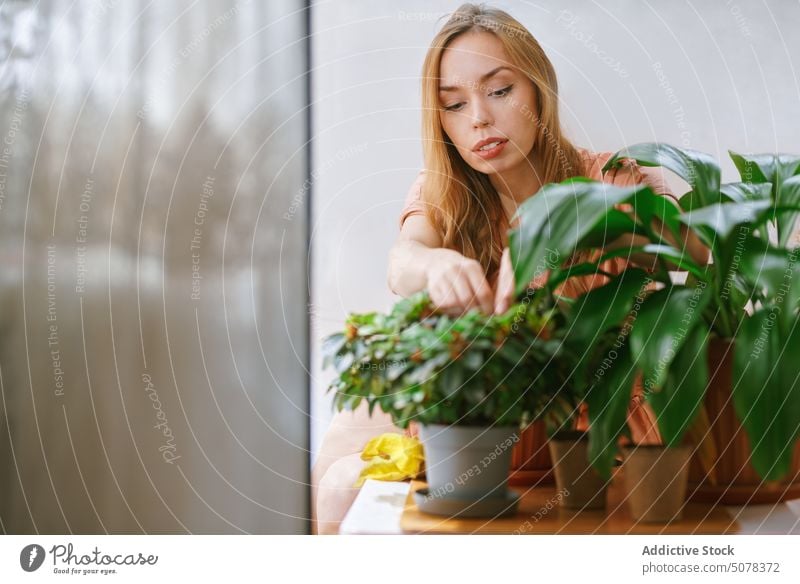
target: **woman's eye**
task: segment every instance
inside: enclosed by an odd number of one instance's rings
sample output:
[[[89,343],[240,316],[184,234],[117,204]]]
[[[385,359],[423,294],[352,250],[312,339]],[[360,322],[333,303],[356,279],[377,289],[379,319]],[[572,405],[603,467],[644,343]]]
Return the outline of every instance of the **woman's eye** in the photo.
[[[502,97],[508,94],[511,90],[513,86],[513,84],[501,89],[500,89],[490,93],[491,96],[500,97]]]
[[[463,105],[464,104],[460,102],[458,103],[447,106],[443,106],[446,111],[458,111]]]
[[[490,92],[488,96],[495,97],[503,97],[507,95],[513,87],[513,83],[507,87]],[[444,110],[453,112],[458,111],[465,105],[462,101],[457,103],[442,107]]]

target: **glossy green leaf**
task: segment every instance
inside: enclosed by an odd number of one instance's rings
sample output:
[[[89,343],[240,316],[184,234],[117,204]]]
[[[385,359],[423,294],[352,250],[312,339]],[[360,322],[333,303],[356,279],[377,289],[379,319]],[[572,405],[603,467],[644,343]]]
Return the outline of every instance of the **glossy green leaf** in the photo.
[[[761,183],[761,184],[741,182],[722,184],[719,190],[729,202],[743,202],[761,200],[771,200],[771,183]]]
[[[634,323],[630,335],[630,344],[634,362],[642,372],[643,386],[646,392],[657,390],[663,386],[671,364],[688,336],[699,321],[711,295],[710,287],[701,281],[695,288],[674,286],[665,288],[654,293],[644,302]]]
[[[624,188],[595,181],[588,182],[568,180],[558,184],[545,185],[536,195],[526,200],[516,212],[521,224],[509,233],[509,246],[516,284],[516,296],[521,295],[535,276],[558,267],[568,259],[578,247],[578,243],[598,225],[614,206],[629,199],[635,192],[650,188],[642,185]]]
[[[741,274],[755,288],[763,291],[763,297],[780,306],[781,311],[780,319],[794,318],[794,312],[800,303],[800,250],[790,251],[769,246],[761,249],[753,247],[748,248],[741,254],[740,263]]]
[[[745,314],[745,308],[748,302],[761,299],[759,288],[756,286],[759,268],[753,269],[748,261],[742,260],[749,255],[755,257],[763,255],[769,246],[768,242],[753,233],[752,226],[745,224],[735,227],[726,245],[723,247],[720,257],[715,258],[715,264],[708,267],[719,291],[716,305],[720,315],[725,311],[731,328],[726,330],[724,336],[732,336],[738,322]]]
[[[646,392],[646,399],[650,403],[657,418],[657,424],[664,444],[669,447],[676,447],[680,445],[684,435],[694,420],[703,402],[708,381],[707,347],[709,330],[701,325],[692,328],[682,346],[675,356],[663,386],[659,391]]]
[[[737,225],[748,223],[758,225],[762,223],[768,218],[772,203],[766,199],[761,201],[750,201],[742,203],[731,203],[713,204],[685,213],[679,217],[681,221],[691,227],[704,226],[710,227],[719,239],[726,240]]]
[[[706,269],[698,265],[691,257],[688,252],[685,252],[668,245],[649,244],[642,248],[643,252],[652,254],[669,260],[676,265],[679,270],[690,272],[702,280],[707,279]]]
[[[620,248],[604,254],[599,258],[597,263],[599,264],[615,257],[624,257],[629,258],[638,253],[648,254],[670,260],[680,271],[689,271],[702,280],[707,278],[705,269],[701,268],[692,259],[687,252],[683,253],[671,246],[658,244],[648,244],[643,246],[637,246],[629,248]]]
[[[617,209],[610,209],[606,215],[592,228],[583,236],[580,242],[580,246],[584,248],[598,247],[599,248],[604,247],[621,236],[628,233],[640,233],[641,231],[637,226],[636,222],[626,213]]]
[[[618,448],[618,440],[627,427],[627,413],[631,398],[636,371],[630,360],[627,346],[623,345],[615,354],[617,358],[612,360],[610,367],[594,380],[586,395],[590,427],[589,446],[589,458],[592,465],[603,478],[609,480]]]
[[[548,281],[548,285],[555,288],[563,282],[571,277],[575,277],[595,275],[602,275],[610,277],[617,275],[601,270],[596,262],[583,262],[552,271]]]
[[[659,220],[678,241],[681,237],[679,217],[680,211],[670,198],[656,193],[650,190],[646,190],[635,193],[630,202],[633,208],[633,212],[647,227],[653,238],[653,243],[657,243],[663,238],[664,234],[653,231],[653,221]]]
[[[697,197],[695,201],[696,205],[705,206],[719,202],[720,177],[721,173],[718,163],[712,157],[705,153],[688,149],[682,149],[663,143],[639,143],[619,151],[612,156],[603,167],[603,172],[622,165],[625,159],[632,158],[639,164],[643,166],[661,166],[670,170],[690,184]]]
[[[793,175],[800,173],[800,156],[780,154],[741,154],[728,150],[729,154],[738,170],[743,182],[762,183],[772,183],[777,191],[782,182]]]
[[[784,477],[790,469],[794,447],[800,433],[800,360],[795,349],[800,346],[800,323],[796,317],[790,326],[784,328],[774,321],[773,316],[778,309],[774,306],[766,306],[744,321],[736,337],[733,378],[733,399],[737,417],[747,433],[752,451],[751,463],[763,480],[778,480]]]
[[[637,298],[645,296],[645,287],[650,280],[646,272],[637,268],[629,268],[603,286],[590,290],[577,299],[570,312],[567,342],[583,345],[585,349],[594,344],[603,333],[611,327],[618,326],[629,314]]]
[[[800,179],[792,178],[800,175],[800,156],[789,154],[740,154],[728,151],[739,172],[743,182],[757,183],[769,183],[771,187],[771,196],[774,207],[790,207],[800,202]],[[782,248],[789,242],[798,214],[794,213],[784,213],[777,217],[779,244]]]
[[[800,246],[800,232],[796,231],[798,217],[800,214],[797,211],[778,214],[776,220],[778,232],[778,242],[780,247],[786,247],[787,245],[792,248]],[[800,207],[800,175],[795,175],[782,183],[778,192],[778,196],[776,202],[776,206],[781,207]],[[793,235],[797,237],[794,241],[790,241]]]

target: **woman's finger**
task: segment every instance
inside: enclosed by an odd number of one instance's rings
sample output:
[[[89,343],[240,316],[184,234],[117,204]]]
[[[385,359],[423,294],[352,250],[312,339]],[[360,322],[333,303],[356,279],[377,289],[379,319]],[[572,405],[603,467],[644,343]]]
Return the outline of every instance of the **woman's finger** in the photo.
[[[472,290],[474,301],[474,305],[477,305],[485,314],[491,314],[493,309],[494,297],[493,293],[481,269],[477,269],[468,271],[467,276]]]
[[[513,270],[511,265],[509,248],[505,248],[502,255],[500,265],[495,296],[495,313],[503,313],[508,309],[513,299],[513,295],[515,284]]]
[[[440,284],[430,290],[432,299],[439,310],[446,315],[455,317],[461,315],[462,309],[456,291],[450,286],[446,284]]]
[[[529,287],[536,289],[543,287],[546,283],[549,278],[550,270],[548,269],[543,272],[537,273],[529,285]]]
[[[462,313],[466,312],[476,304],[476,300],[475,293],[472,287],[469,277],[466,273],[462,273],[453,283],[453,288],[457,297],[457,301]]]

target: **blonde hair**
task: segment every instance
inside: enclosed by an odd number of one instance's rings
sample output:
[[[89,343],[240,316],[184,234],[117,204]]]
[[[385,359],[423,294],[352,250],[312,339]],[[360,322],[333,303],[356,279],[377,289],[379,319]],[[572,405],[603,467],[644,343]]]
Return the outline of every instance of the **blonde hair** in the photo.
[[[500,40],[511,63],[533,83],[537,97],[537,112],[530,112],[531,122],[538,127],[535,144],[542,162],[543,175],[540,179],[542,184],[557,182],[584,174],[582,156],[564,135],[559,122],[557,81],[554,68],[540,45],[527,29],[505,11],[472,4],[464,4],[457,9],[434,38],[424,60],[422,72],[422,136],[426,177],[422,194],[428,219],[442,238],[443,246],[457,251],[480,262],[490,283],[497,277],[508,221],[500,197],[487,175],[471,168],[462,158],[440,124],[438,90],[442,53],[455,38],[469,31],[485,31],[493,34]]]

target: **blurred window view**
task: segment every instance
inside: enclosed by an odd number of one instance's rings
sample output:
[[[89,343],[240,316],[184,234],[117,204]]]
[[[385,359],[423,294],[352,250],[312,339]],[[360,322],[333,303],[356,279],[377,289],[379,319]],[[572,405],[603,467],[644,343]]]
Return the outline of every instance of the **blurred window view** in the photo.
[[[306,278],[307,74],[307,6],[301,1],[203,0],[174,2],[17,0],[0,4],[0,440],[0,519],[5,533],[305,533],[309,532],[307,327]]]

